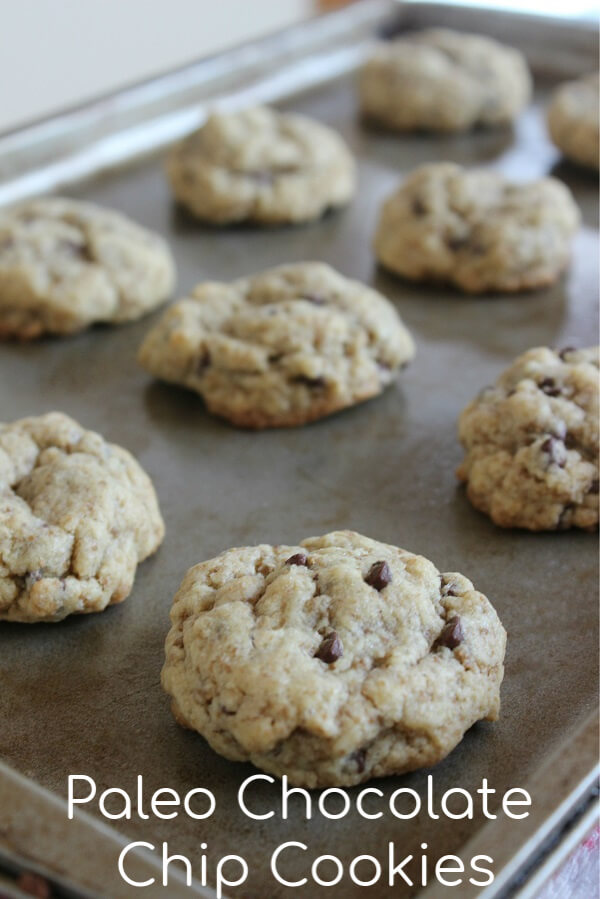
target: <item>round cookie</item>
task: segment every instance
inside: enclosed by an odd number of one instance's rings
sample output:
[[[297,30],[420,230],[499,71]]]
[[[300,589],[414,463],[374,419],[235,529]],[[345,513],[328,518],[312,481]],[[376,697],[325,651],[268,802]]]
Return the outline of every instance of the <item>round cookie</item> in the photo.
[[[302,541],[299,546],[261,546],[232,549],[189,570],[174,600],[161,683],[171,696],[174,716],[180,723],[201,733],[216,752],[232,760],[247,761],[276,776],[287,775],[292,784],[310,787],[349,786],[376,777],[398,774],[437,763],[458,744],[467,729],[480,719],[497,719],[506,634],[490,602],[461,573],[440,574],[428,559],[345,530]]]
[[[580,214],[569,190],[563,183],[551,177],[519,184],[508,181],[499,172],[488,170],[467,170],[450,163],[434,163],[417,168],[383,205],[374,242],[374,249],[380,264],[409,280],[451,284],[468,293],[511,292],[539,288],[553,283],[569,261],[571,239],[579,224]]]
[[[554,94],[549,108],[547,117],[549,132],[554,143],[568,158],[581,165],[595,169],[599,169],[600,117],[599,113],[600,97],[600,74],[593,74],[581,79],[563,84]]]
[[[397,369],[414,357],[414,343],[392,305],[380,294],[360,283],[346,279],[323,263],[288,264],[229,284],[201,283],[190,295],[169,308],[147,336],[139,353],[140,364],[156,377],[182,385],[201,394],[209,410],[241,427],[260,428],[302,425],[377,395],[393,380]]]
[[[479,126],[498,126],[512,122],[529,101],[531,94],[531,79],[527,65],[521,53],[486,37],[441,29],[430,29],[412,33],[391,42],[382,43],[361,70],[359,78],[359,98],[362,111],[366,117],[391,129],[403,131],[461,132]]]
[[[460,415],[458,435],[467,453],[456,474],[467,485],[467,495],[475,507],[489,515],[497,525],[534,530],[563,530],[572,527],[594,530],[599,524],[599,467],[598,380],[599,348],[552,350],[544,347],[530,350],[519,357],[498,379],[495,386],[486,388]]]
[[[174,280],[174,266],[168,246],[161,238],[136,224],[120,213],[75,200],[50,197],[31,201],[0,211],[0,336],[33,339],[45,333],[68,334],[79,331],[96,322],[119,323],[139,318],[164,301],[172,291]]]
[[[167,159],[167,172],[174,195],[192,214],[203,220],[219,224],[247,221],[263,224],[299,223],[317,219],[328,209],[346,205],[354,195],[356,179],[354,160],[340,136],[328,127],[301,115],[280,113],[272,109],[259,107],[230,113],[212,113],[202,128],[175,147]]]
[[[155,551],[163,540],[164,528],[152,483],[135,459],[125,449],[106,443],[99,434],[82,429],[75,421],[58,412],[0,425],[0,620],[18,622],[58,621],[71,614],[97,612],[126,598],[131,591],[138,563]]]

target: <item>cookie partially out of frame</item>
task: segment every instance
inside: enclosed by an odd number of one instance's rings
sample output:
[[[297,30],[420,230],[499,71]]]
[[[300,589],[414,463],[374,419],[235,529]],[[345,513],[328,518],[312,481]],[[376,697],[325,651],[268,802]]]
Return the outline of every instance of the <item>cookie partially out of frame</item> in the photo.
[[[597,73],[562,85],[555,92],[548,110],[548,128],[553,141],[566,157],[579,164],[596,170],[599,168],[600,122],[599,108],[600,102],[600,75]]]
[[[298,263],[275,268],[254,276],[229,283],[204,283],[168,310],[146,337],[139,354],[140,364],[156,377],[193,389],[202,396],[209,410],[241,427],[260,428],[301,425],[378,395],[394,378],[397,370],[414,356],[414,342],[391,304],[381,295],[361,283],[347,279],[322,263]]]
[[[592,530],[598,527],[599,507],[599,437],[598,408],[599,348],[554,350],[543,347],[524,352],[498,379],[495,386],[486,388],[460,415],[459,433],[466,455],[456,474],[466,484],[468,496],[474,506],[489,515],[497,525],[535,530],[562,530],[574,527]]]
[[[164,528],[152,482],[134,458],[123,448],[105,442],[99,434],[82,429],[75,421],[59,412],[0,425],[0,620],[18,622],[58,621],[71,614],[97,612],[125,599],[131,591],[138,563],[155,551],[163,540]]]
[[[247,221],[268,225],[305,222],[318,218],[328,209],[346,205],[354,195],[356,175],[353,157],[341,137],[327,126],[301,115],[282,113],[269,108],[257,107],[236,112],[212,114],[200,129],[177,146],[167,158],[167,172],[175,197],[194,215],[203,220],[219,224]]]
[[[347,530],[303,540],[298,546],[260,546],[232,549],[189,570],[173,602],[162,681],[177,721],[203,735],[213,749],[230,760],[247,761],[276,776],[287,775],[292,784],[314,787],[354,784],[435,764],[452,750],[476,721],[497,719],[506,634],[490,602],[460,573],[440,573],[428,559]]]
[[[479,126],[491,127],[511,123],[528,102],[531,95],[531,79],[527,65],[521,53],[490,38],[443,29],[429,29],[404,35],[396,40],[381,44],[362,69],[359,79],[359,93],[361,108],[366,117],[392,129],[406,131],[460,132]]]
[[[538,288],[553,284],[569,261],[572,238],[580,222],[580,213],[568,188],[555,178],[545,178],[525,183],[514,183],[494,170],[467,170],[451,163],[435,163],[416,168],[383,205],[374,242],[374,249],[380,263],[388,269],[410,280],[434,283],[449,283],[468,293],[513,292]]]
[[[120,213],[76,200],[49,197],[26,202],[0,212],[0,337],[32,339],[44,334],[71,334],[96,323],[120,323],[141,317],[167,299],[174,285],[174,266],[169,247],[159,236],[141,227]]]

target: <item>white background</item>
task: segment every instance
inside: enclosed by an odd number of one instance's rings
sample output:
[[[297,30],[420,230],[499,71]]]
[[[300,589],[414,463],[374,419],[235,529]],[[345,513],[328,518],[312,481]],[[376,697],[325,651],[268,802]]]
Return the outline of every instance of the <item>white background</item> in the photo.
[[[317,0],[0,0],[0,132],[36,118],[180,65],[211,52],[292,23],[313,14],[318,5]],[[597,16],[599,0],[455,0],[464,4],[503,6],[517,10],[525,8],[559,16]]]
[[[43,115],[182,64],[216,50],[307,17],[315,8],[314,0],[0,0],[0,132]]]

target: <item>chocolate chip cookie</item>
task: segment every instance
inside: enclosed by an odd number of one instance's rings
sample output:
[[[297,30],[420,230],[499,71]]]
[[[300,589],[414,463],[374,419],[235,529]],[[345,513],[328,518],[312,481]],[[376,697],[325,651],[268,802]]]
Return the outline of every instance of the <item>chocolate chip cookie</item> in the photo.
[[[396,371],[414,356],[414,343],[392,305],[380,294],[360,283],[346,279],[323,263],[301,263],[282,266],[229,284],[202,283],[190,295],[169,308],[145,339],[139,354],[140,364],[157,377],[199,392],[210,411],[242,427],[257,428],[301,425],[378,395],[394,378]]]
[[[460,416],[458,434],[467,454],[457,472],[459,479],[466,483],[468,496],[474,506],[487,514],[500,526],[525,528],[531,530],[561,530],[573,527],[594,530],[599,524],[599,467],[598,380],[599,348],[554,350],[542,347],[530,350],[519,357],[498,379],[495,386],[485,388]]]
[[[214,750],[231,760],[248,761],[268,772],[305,787],[344,786],[433,765],[448,754],[477,720],[498,718],[506,634],[490,602],[460,573],[440,573],[428,559],[349,531],[338,531],[291,546],[264,545],[232,549],[189,570],[173,602],[162,680],[178,722],[202,734]]]
[[[499,126],[512,122],[529,101],[531,94],[531,79],[526,62],[521,53],[490,38],[443,29],[430,29],[401,36],[398,40],[381,44],[371,59],[367,61],[359,76],[359,95],[361,108],[365,116],[389,128],[402,131],[460,132],[479,126]]]
[[[374,243],[375,254],[382,265],[405,278],[417,281],[451,284],[468,293],[511,292],[539,288],[553,283],[568,263],[572,237],[580,222],[580,213],[568,188],[555,178],[545,178],[526,183],[513,183],[496,171],[482,170],[469,171],[450,163],[433,163],[416,169],[385,203],[381,212]]]
[[[100,435],[84,429],[63,413],[53,413],[21,420],[0,426],[0,620],[18,622],[56,622],[71,614],[97,612],[126,598],[131,591],[138,563],[155,551],[163,540],[164,528],[152,483],[133,457],[123,448],[106,443]]]
[[[164,301],[173,290],[174,268],[170,251],[164,241],[119,213],[75,200],[52,197],[34,200],[0,212],[0,337],[34,339],[45,333],[68,334],[79,331],[96,322],[120,323],[141,317]]]
[[[555,93],[548,110],[548,126],[551,137],[556,146],[570,159],[579,164],[597,170],[599,166],[600,118],[599,112],[600,98],[600,75],[597,73],[562,85]]]
[[[177,146],[168,157],[167,172],[174,195],[193,215],[205,221],[221,224],[248,221],[269,225],[304,222],[319,218],[326,210],[346,205],[354,194],[356,177],[354,160],[341,137],[325,125],[301,115],[281,113],[269,108],[260,107],[231,113],[213,113],[199,130]]]

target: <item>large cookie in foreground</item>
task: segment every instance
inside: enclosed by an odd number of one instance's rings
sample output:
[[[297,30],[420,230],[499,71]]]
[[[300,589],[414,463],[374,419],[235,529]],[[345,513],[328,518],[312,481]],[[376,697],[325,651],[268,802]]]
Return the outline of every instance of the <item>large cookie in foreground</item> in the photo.
[[[139,354],[139,361],[151,374],[200,393],[210,411],[242,427],[259,428],[301,425],[373,397],[393,381],[396,371],[414,356],[413,341],[392,305],[373,289],[344,277],[322,263],[301,263],[283,266],[231,283],[204,283],[168,310],[146,337]]]
[[[598,406],[599,348],[554,350],[542,347],[530,350],[519,357],[498,379],[495,386],[486,388],[460,415],[458,434],[467,454],[457,472],[459,479],[466,483],[468,496],[475,507],[488,514],[497,525],[535,530],[560,530],[575,527],[591,530],[597,529],[599,516],[599,437]]]
[[[175,147],[167,159],[167,173],[175,196],[195,217],[217,224],[247,221],[265,225],[306,222],[320,217],[326,210],[346,205],[354,195],[356,178],[355,164],[351,154],[341,137],[330,128],[305,116],[283,113],[263,106],[230,113],[213,113],[200,129]]]
[[[87,203],[49,196],[0,211],[0,337],[28,340],[44,334],[71,334],[96,323],[123,323],[143,316],[167,299],[174,285],[174,265],[169,248],[163,239],[135,223],[120,213]]]
[[[163,540],[164,527],[151,481],[136,461],[125,449],[107,443],[96,433],[82,429],[75,421],[60,413],[50,413],[39,417],[22,419],[10,424],[0,424],[0,620],[20,622],[58,621],[73,613],[101,612],[106,606],[125,600],[132,588],[138,563],[155,551]]]
[[[451,284],[468,293],[510,292],[534,289],[553,284],[569,261],[572,237],[580,222],[580,213],[568,188],[555,178],[544,178],[526,183],[515,183],[493,170],[467,170],[450,163],[433,163],[415,169],[383,205],[374,242],[374,249],[380,263],[388,269],[410,280],[436,284]]]
[[[292,784],[314,787],[356,784],[370,779],[433,765],[447,755],[476,721],[497,719],[506,635],[492,605],[461,573],[441,574],[429,560],[346,530],[304,540],[299,546],[261,546],[232,549],[189,570],[173,602],[162,680],[178,722],[203,734],[214,750],[231,760],[248,761],[276,776],[287,775]]]

